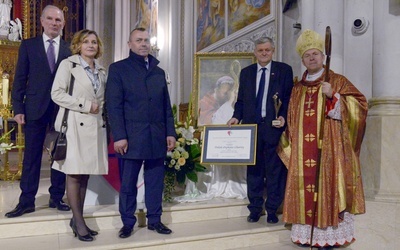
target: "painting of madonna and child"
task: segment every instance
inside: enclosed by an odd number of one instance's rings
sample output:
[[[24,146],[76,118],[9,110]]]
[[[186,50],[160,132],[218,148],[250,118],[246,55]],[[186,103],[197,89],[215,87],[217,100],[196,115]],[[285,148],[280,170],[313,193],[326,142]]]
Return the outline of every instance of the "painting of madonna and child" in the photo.
[[[193,89],[195,93],[193,108],[198,111],[197,124],[200,127],[206,125],[225,125],[232,116],[239,86],[239,78],[241,69],[255,62],[254,53],[238,53],[197,53],[195,56],[195,79]],[[208,172],[202,173],[198,173],[198,183],[189,182],[186,186],[185,195],[175,198],[176,201],[183,202],[189,202],[207,200],[218,197],[223,198],[231,198],[244,199],[247,197],[246,170],[246,166],[212,165],[207,165]]]

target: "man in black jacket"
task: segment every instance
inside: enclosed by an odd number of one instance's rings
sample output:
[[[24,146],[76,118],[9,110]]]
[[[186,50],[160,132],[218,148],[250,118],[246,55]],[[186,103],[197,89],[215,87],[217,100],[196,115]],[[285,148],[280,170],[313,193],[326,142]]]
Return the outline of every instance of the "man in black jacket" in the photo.
[[[158,65],[159,61],[149,54],[150,48],[149,34],[144,28],[136,28],[131,32],[128,44],[130,49],[129,57],[125,59],[110,65],[106,89],[106,99],[108,116],[114,141],[114,149],[121,161],[120,170],[121,186],[119,204],[119,209],[123,225],[119,233],[119,238],[126,238],[130,236],[137,219],[134,215],[137,205],[136,199],[137,195],[137,180],[140,169],[144,164],[145,204],[147,209],[148,229],[163,234],[170,234],[171,230],[161,223],[162,205],[162,197],[164,182],[164,162],[167,151],[171,151],[175,147],[176,137],[173,115],[164,71]]]
[[[263,37],[255,41],[255,48],[254,53],[257,59],[257,63],[251,65],[241,70],[240,77],[240,82],[237,100],[232,118],[228,121],[228,125],[238,124],[240,122],[243,124],[257,124],[257,141],[256,166],[247,166],[247,180],[248,198],[251,203],[247,206],[251,214],[247,217],[248,222],[257,222],[260,218],[264,203],[264,187],[266,187],[267,194],[267,198],[265,202],[265,209],[268,213],[267,220],[268,223],[278,223],[278,218],[276,212],[283,200],[286,180],[287,170],[278,156],[276,150],[280,137],[285,127],[285,123],[290,95],[293,85],[293,74],[292,69],[289,65],[271,60],[275,49],[273,40],[267,37]],[[277,114],[276,112],[275,103],[281,104]],[[273,120],[279,120],[278,124],[272,123]]]
[[[71,53],[66,42],[61,39],[60,35],[65,23],[63,13],[57,6],[49,5],[44,8],[40,19],[44,30],[43,35],[22,41],[19,51],[15,77],[12,89],[12,98],[13,110],[15,115],[14,120],[19,124],[24,125],[25,145],[23,164],[20,186],[22,192],[17,205],[15,209],[5,214],[6,217],[17,217],[27,213],[35,212],[35,197],[38,191],[44,139],[48,127],[53,125],[56,106],[51,99],[50,93],[57,68],[61,61],[71,55]],[[56,208],[62,211],[66,211],[70,210],[69,206],[62,201],[65,191],[65,174],[55,170],[51,169],[51,185],[49,189],[50,194],[49,207]]]

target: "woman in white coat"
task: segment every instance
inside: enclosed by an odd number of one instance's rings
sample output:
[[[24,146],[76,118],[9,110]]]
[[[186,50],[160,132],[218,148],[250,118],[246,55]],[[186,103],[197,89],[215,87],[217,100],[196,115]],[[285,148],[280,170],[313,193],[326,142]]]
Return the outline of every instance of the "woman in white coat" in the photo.
[[[62,61],[57,71],[51,93],[53,101],[60,106],[55,125],[56,130],[60,128],[65,109],[69,109],[67,122],[68,128],[66,132],[67,144],[67,150],[66,159],[62,161],[55,161],[51,167],[67,174],[67,198],[72,210],[73,216],[70,222],[74,235],[78,237],[80,241],[92,241],[97,232],[87,227],[83,217],[83,208],[88,182],[90,175],[103,175],[108,174],[108,161],[106,129],[106,123],[103,119],[104,94],[106,79],[106,73],[104,68],[98,64],[96,59],[102,55],[103,49],[102,43],[96,32],[84,29],[78,32],[74,35],[71,45],[72,56]],[[75,78],[72,95],[67,94],[72,74]]]

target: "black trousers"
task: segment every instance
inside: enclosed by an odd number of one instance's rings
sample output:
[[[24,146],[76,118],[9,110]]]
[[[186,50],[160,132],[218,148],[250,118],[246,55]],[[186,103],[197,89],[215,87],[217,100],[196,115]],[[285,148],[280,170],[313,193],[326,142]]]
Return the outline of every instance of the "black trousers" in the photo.
[[[143,163],[144,165],[144,171],[145,197],[145,203],[147,210],[147,216],[148,224],[154,224],[161,221],[162,207],[162,197],[164,185],[164,177],[165,173],[164,158],[145,160],[131,159],[122,159],[119,166],[120,174],[121,186],[119,198],[119,210],[121,217],[124,226],[133,227],[138,219],[134,216],[137,206],[137,186],[138,176]]]
[[[268,136],[267,127],[272,125],[265,123],[258,124],[256,165],[247,167],[247,180],[248,198],[250,202],[248,206],[250,213],[258,214],[261,213],[264,205],[267,213],[275,213],[283,201],[286,183],[287,170],[283,163],[280,159],[276,152],[277,143],[272,145],[267,140]],[[264,202],[264,191],[266,189],[266,199]]]
[[[43,147],[46,131],[51,122],[52,124],[54,115],[52,107],[49,107],[45,114],[38,120],[25,120],[26,124],[24,126],[25,146],[22,172],[20,184],[21,192],[22,190],[19,201],[22,205],[29,206],[35,206],[35,197],[37,193],[39,185],[40,176],[42,161]],[[65,174],[57,170],[51,169],[51,185],[49,189],[50,198],[56,201],[60,200],[63,198],[65,191],[65,186],[66,178]]]

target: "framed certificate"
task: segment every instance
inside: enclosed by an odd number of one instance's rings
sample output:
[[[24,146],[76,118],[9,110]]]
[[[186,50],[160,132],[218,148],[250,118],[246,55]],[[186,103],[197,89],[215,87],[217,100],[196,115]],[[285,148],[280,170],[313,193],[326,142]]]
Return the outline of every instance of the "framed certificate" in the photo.
[[[236,165],[255,165],[256,158],[257,128],[256,124],[248,124],[244,125],[233,125],[230,127],[227,125],[204,125],[201,161],[202,164]]]

